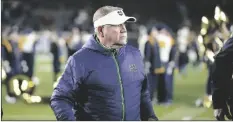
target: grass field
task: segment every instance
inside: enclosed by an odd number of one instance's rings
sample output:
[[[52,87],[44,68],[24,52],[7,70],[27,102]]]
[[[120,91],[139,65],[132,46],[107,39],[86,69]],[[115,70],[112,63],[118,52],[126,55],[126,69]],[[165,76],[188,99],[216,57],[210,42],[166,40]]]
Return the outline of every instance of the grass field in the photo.
[[[199,108],[195,107],[195,100],[199,97],[204,96],[205,87],[205,83],[207,75],[207,71],[198,69],[193,69],[192,67],[188,67],[187,73],[187,77],[182,78],[175,74],[174,102],[173,105],[168,107],[155,105],[154,108],[155,112],[160,120],[214,120],[213,111],[210,107],[209,109],[205,108]],[[10,104],[6,103],[4,98],[5,96],[5,86],[2,86],[2,107],[4,111],[4,115],[2,120],[55,120],[53,113],[48,104],[25,104],[22,100],[18,100],[16,104]],[[52,77],[52,70],[51,59],[47,58],[42,58],[41,56],[37,56],[36,61],[36,76],[38,76],[40,80],[40,84],[37,88],[36,95],[46,96],[50,96],[53,90],[52,85],[53,84]]]

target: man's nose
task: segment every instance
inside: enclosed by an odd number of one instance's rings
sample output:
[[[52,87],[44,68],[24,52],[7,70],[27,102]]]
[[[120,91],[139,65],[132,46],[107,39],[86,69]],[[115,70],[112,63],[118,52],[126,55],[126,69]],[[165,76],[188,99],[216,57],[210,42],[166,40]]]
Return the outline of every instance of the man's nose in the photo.
[[[126,31],[126,27],[125,24],[121,24],[120,26],[121,28],[121,32],[125,32]]]

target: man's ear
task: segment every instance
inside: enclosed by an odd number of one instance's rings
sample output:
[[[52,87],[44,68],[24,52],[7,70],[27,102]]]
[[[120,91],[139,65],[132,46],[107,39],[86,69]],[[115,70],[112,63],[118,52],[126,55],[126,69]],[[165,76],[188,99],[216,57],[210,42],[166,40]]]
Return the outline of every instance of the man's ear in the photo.
[[[102,26],[101,26],[97,28],[98,32],[102,38],[103,36],[104,38],[103,27]]]

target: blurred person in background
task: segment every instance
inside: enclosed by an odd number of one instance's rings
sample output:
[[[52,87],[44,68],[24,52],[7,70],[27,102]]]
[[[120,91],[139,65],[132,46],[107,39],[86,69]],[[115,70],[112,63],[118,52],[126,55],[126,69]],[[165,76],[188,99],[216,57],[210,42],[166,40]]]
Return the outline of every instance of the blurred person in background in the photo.
[[[60,59],[61,53],[61,48],[59,44],[59,38],[56,32],[54,32],[50,33],[50,35],[51,39],[50,37],[51,42],[50,47],[50,52],[52,53],[53,57],[53,64],[52,62],[53,66],[53,74],[54,72],[53,76],[53,80],[55,83],[57,79],[59,76],[59,74],[61,70],[60,66],[61,68],[61,63]]]
[[[34,71],[35,67],[35,61],[36,49],[36,45],[38,41],[38,34],[34,29],[30,27],[27,27],[22,30],[18,41],[19,51],[21,54],[21,58],[20,62],[21,68],[21,72],[19,76],[17,78],[19,81],[20,90],[22,90],[22,94],[24,99],[26,100],[27,99],[23,93],[27,93],[27,95],[31,95],[34,94],[36,86],[37,85],[39,85],[39,80],[35,75]],[[24,85],[27,86],[24,90],[23,86],[25,81],[26,81],[28,85]],[[22,75],[23,77],[23,78],[21,77]]]
[[[191,62],[194,67],[200,66],[199,65],[201,60],[200,59],[200,55],[199,50],[200,50],[198,46],[198,36],[197,36],[195,31],[193,30],[191,30],[190,36],[189,40],[190,39],[188,46],[188,57],[190,64]]]
[[[134,22],[134,24],[127,25],[130,26],[126,28],[128,28],[128,43],[127,44],[132,46],[136,48],[139,48],[138,39],[139,38],[139,34],[138,25],[137,26]]]
[[[158,99],[158,103],[164,105],[168,106],[172,104],[173,100],[173,90],[174,78],[173,80],[174,73],[174,69],[176,64],[177,56],[176,43],[174,38],[172,35],[171,29],[165,25],[158,25],[159,33],[158,37],[157,37],[159,48],[160,58],[162,65],[165,69],[165,73],[159,77],[158,84],[158,92],[162,91],[161,92],[161,96],[159,92],[158,95],[162,99]],[[165,96],[162,96],[163,95]]]
[[[133,17],[125,16],[122,8],[110,6],[105,6],[98,9],[93,16],[93,21],[95,29],[95,33],[85,44],[82,48],[69,58],[65,70],[53,92],[51,99],[51,107],[58,121],[59,120],[119,120],[123,121],[128,120],[158,120],[154,113],[148,89],[148,82],[144,70],[143,61],[141,56],[139,50],[131,46],[127,45],[127,31],[125,26],[125,22],[134,22],[137,20]]]
[[[211,75],[213,71],[214,65],[214,55],[216,55],[220,50],[224,43],[230,35],[229,30],[226,25],[227,25],[227,17],[223,11],[222,12],[218,5],[217,7],[216,5],[214,13],[214,18],[208,18],[204,16],[202,18],[202,22],[200,34],[201,34],[202,41],[200,41],[204,48],[203,57],[203,59],[207,66],[208,71],[208,75],[206,87],[206,93],[203,100],[199,99],[196,101],[196,105],[199,106],[203,106],[208,108],[211,107],[212,103],[212,98],[213,86],[212,82],[213,82]]]
[[[82,37],[80,27],[76,26],[74,26],[73,28],[72,26],[71,35],[66,41],[66,44],[68,52],[68,57],[69,57],[74,54],[74,53],[80,49],[81,49],[81,48],[83,45]]]
[[[83,44],[87,42],[90,38],[92,35],[92,33],[88,31],[82,31],[81,33],[82,37],[81,35],[82,39],[81,39]]]
[[[16,101],[16,97],[14,93],[12,93],[11,88],[10,82],[11,78],[20,73],[20,65],[17,63],[20,62],[20,54],[17,53],[19,52],[17,43],[19,35],[17,31],[18,30],[13,30],[11,27],[11,32],[7,32],[3,35],[1,48],[2,54],[2,66],[6,74],[6,78],[1,80],[5,81],[4,82],[6,86],[7,94],[5,97],[5,100],[9,103],[10,103],[14,104]]]
[[[178,48],[179,52],[179,58],[178,62],[179,60],[178,65],[179,71],[181,74],[185,74],[186,72],[186,70],[185,69],[189,61],[188,56],[188,47],[190,40],[189,41],[191,33],[190,31],[191,31],[189,26],[188,23],[184,23],[180,29],[178,30],[177,35]]]
[[[79,9],[81,10],[77,11],[77,15],[76,16],[73,20],[73,24],[76,26],[78,26],[80,30],[88,30],[89,26],[90,27],[89,23],[90,19],[88,12],[88,8],[87,10],[88,7],[84,8],[86,9]]]
[[[220,8],[220,7],[216,6],[215,11],[215,16],[214,16],[216,24],[217,31],[215,34],[215,41],[217,42],[216,38],[217,39],[219,40],[218,46],[222,49],[217,48],[218,50],[213,60],[213,68],[211,74],[212,82],[213,86],[212,91],[212,97],[213,103],[214,115],[218,121],[224,121],[226,116],[229,120],[233,120],[233,38],[230,31],[229,23],[228,18],[225,14]],[[221,15],[219,16],[216,15]]]
[[[144,57],[146,72],[148,76],[150,88],[150,94],[153,105],[154,104],[156,100],[154,96],[158,88],[157,85],[158,81],[158,77],[160,77],[160,74],[164,73],[166,68],[162,67],[160,56],[159,47],[157,39],[159,32],[156,27],[153,26],[148,29],[148,40],[145,44]],[[163,96],[165,96],[164,94]]]
[[[37,41],[38,41],[37,34],[34,30],[30,28],[25,28],[27,29],[22,30],[22,35],[19,40],[19,48],[22,54],[22,60],[21,62],[23,74],[24,74],[30,78],[31,80],[35,77],[32,76],[36,75],[34,73],[35,64],[34,66],[35,59],[34,61],[35,57],[35,51],[36,51],[35,49]]]
[[[144,60],[145,57],[144,54],[145,50],[144,52],[145,48],[145,45],[148,40],[147,28],[143,25],[140,25],[139,28],[139,35],[138,39],[139,49]]]
[[[21,49],[20,46],[22,46],[20,42],[21,41],[20,38],[22,36],[17,27],[13,27],[8,37],[4,35],[3,46],[2,44],[3,54],[3,64],[4,70],[6,74],[6,78],[4,79],[6,87],[7,94],[5,98],[5,100],[9,103],[16,103],[16,99],[18,98],[24,93],[31,94],[29,95],[33,94],[33,93],[35,86],[32,80],[33,78],[32,79],[33,70],[30,70],[29,72],[25,72],[26,70],[28,71],[29,67],[33,69],[34,65],[29,65],[32,67],[24,66],[27,65],[22,63],[26,56],[19,50]],[[26,57],[30,59],[32,58],[28,57]],[[31,78],[30,76],[31,74]]]
[[[231,39],[228,39],[220,51],[215,57],[214,66],[212,74],[213,84],[213,98],[212,96],[213,102],[214,115],[218,121],[223,121],[225,120],[225,115],[229,120],[233,120],[233,37],[229,38]]]
[[[208,73],[208,76],[206,80],[206,88],[204,97],[202,100],[201,98],[196,101],[196,106],[203,106],[208,108],[211,107],[212,101],[212,86],[211,82],[212,82],[211,74],[213,66],[213,57],[216,52],[217,52],[217,48],[216,47],[218,46],[216,42],[215,41],[215,36],[214,36],[216,31],[217,31],[214,24],[213,20],[208,20],[208,28],[206,28],[206,32],[202,31],[204,29],[201,29],[201,36],[199,39],[200,42],[200,38],[202,38],[203,42],[201,40],[201,42],[203,46],[204,50],[201,55],[202,55],[202,59],[205,64],[206,64]],[[203,26],[202,28],[204,28]]]

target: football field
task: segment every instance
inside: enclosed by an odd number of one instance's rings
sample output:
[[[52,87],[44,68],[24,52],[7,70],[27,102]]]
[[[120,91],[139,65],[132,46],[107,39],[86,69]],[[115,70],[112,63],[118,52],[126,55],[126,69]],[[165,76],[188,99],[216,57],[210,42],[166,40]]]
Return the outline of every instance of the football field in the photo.
[[[189,66],[187,72],[187,76],[183,77],[175,75],[174,87],[174,104],[168,107],[155,105],[154,108],[155,112],[160,120],[214,120],[212,108],[201,108],[195,107],[195,100],[203,96],[205,92],[205,87],[207,75],[207,71],[203,68],[194,68],[191,66]],[[55,120],[55,117],[49,105],[47,104],[26,104],[21,100],[17,100],[16,104],[9,104],[5,102],[5,86],[2,85],[2,107],[4,111],[4,115],[2,120]],[[53,86],[52,88],[53,83],[52,78],[52,63],[50,58],[46,56],[36,56],[36,66],[35,70],[36,76],[40,79],[40,83],[36,90],[35,95],[45,96],[49,96],[52,94]]]

